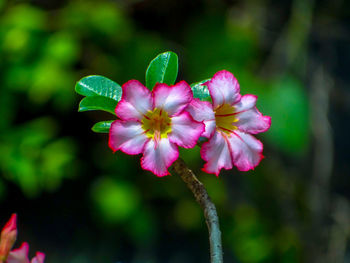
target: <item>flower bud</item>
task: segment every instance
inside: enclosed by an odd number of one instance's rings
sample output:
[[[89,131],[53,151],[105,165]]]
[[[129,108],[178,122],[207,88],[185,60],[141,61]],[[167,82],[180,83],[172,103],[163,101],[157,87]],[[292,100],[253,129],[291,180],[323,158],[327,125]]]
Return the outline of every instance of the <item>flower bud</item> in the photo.
[[[13,213],[10,219],[6,224],[2,230],[1,232],[0,241],[0,263],[4,262],[6,260],[11,249],[16,240],[17,234],[17,225],[16,227],[17,215]]]

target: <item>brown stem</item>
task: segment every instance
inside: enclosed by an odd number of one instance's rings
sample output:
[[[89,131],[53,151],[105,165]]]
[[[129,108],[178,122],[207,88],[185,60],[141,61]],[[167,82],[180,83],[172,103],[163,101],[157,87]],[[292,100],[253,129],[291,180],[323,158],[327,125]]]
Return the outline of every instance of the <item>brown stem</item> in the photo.
[[[211,263],[223,263],[223,258],[221,238],[221,233],[219,225],[219,221],[214,203],[211,200],[203,184],[198,180],[193,172],[188,168],[183,160],[180,158],[173,163],[172,168],[182,179],[187,185],[194,195],[197,201],[200,205],[203,210],[204,210],[204,214],[209,233],[210,250],[211,258]]]

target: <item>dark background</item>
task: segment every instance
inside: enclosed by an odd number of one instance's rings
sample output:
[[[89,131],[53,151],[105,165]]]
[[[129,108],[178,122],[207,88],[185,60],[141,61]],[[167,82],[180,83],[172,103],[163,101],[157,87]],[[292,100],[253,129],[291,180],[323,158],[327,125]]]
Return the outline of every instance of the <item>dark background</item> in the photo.
[[[108,135],[93,133],[90,129],[95,122],[114,119],[112,115],[100,112],[77,113],[80,96],[73,91],[76,81],[89,74],[100,74],[122,84],[131,79],[137,79],[144,83],[144,76],[148,63],[159,53],[172,49],[179,57],[179,81],[184,79],[190,83],[209,78],[217,71],[227,69],[234,73],[240,83],[242,94],[252,93],[259,96],[258,107],[263,114],[272,116],[272,127],[267,133],[256,136],[264,143],[265,158],[255,170],[243,173],[234,169],[221,172],[219,178],[200,172],[203,165],[198,148],[182,151],[182,156],[206,186],[217,207],[222,230],[225,262],[259,263],[264,262],[350,262],[349,236],[350,232],[349,129],[350,114],[349,67],[350,50],[349,1],[262,0],[234,1],[169,1],[47,0],[28,1],[0,0],[0,225],[4,224],[13,212],[18,212],[19,234],[16,248],[24,241],[29,241],[31,257],[38,250],[46,252],[46,262],[69,262],[192,263],[209,262],[209,247],[206,227],[202,214],[191,193],[177,175],[160,178],[140,168],[139,157],[112,152],[107,145]]]

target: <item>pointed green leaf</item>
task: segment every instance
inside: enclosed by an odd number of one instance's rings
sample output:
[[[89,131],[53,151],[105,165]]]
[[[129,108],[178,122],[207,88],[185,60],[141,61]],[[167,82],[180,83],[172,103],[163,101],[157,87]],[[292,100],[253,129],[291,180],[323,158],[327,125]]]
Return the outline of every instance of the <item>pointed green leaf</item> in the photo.
[[[117,105],[118,102],[112,99],[106,97],[98,96],[93,96],[89,97],[86,97],[80,102],[79,107],[79,112],[95,110],[102,110],[108,112],[109,112],[115,115],[115,109]]]
[[[211,99],[209,91],[207,86],[203,84],[211,80],[209,79],[207,79],[202,81],[194,83],[190,85],[193,93],[193,97],[196,98],[197,98],[203,101],[210,101]]]
[[[114,120],[109,120],[111,121],[102,121],[95,124],[94,125],[92,128],[92,132],[93,131],[97,133],[109,133],[109,130],[111,126],[112,122],[114,122]]]
[[[93,96],[101,96],[109,98],[114,100],[118,102],[121,98],[122,90],[120,86],[120,85],[109,79],[105,77],[96,75],[91,75],[93,76],[88,76],[83,78],[76,83],[75,89],[78,94],[83,95],[88,97]]]
[[[178,72],[178,56],[173,52],[169,51],[158,55],[156,58],[151,61],[146,71],[146,85],[150,90],[154,87],[157,82],[161,83],[165,83],[169,85],[173,85],[176,80]]]

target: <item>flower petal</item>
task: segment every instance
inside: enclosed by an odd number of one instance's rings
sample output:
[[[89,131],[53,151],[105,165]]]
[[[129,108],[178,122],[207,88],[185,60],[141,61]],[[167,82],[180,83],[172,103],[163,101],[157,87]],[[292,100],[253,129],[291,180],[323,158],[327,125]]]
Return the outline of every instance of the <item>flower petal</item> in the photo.
[[[224,104],[229,104],[231,105],[239,101],[240,97],[240,89],[239,84],[237,80],[232,73],[225,70],[223,70],[216,73],[211,80],[207,83],[208,87],[213,102],[214,110],[218,106]]]
[[[165,110],[170,115],[168,116],[173,116],[179,114],[191,101],[193,97],[192,91],[189,85],[184,81],[182,81],[172,86],[169,86],[165,84],[161,83],[156,84],[153,90],[154,102],[154,108],[161,108]]]
[[[145,144],[149,138],[145,135],[140,122],[134,121],[125,121],[117,120],[112,123],[109,134],[109,144],[110,148],[114,151],[120,150],[128,154],[133,155],[138,154],[142,152]]]
[[[216,128],[215,116],[211,103],[207,101],[201,101],[198,99],[193,99],[190,103],[186,109],[191,115],[192,116],[194,120],[201,122],[203,121],[205,125],[205,130],[201,136],[207,137],[207,138],[211,137]]]
[[[31,260],[31,263],[44,263],[45,258],[45,254],[41,252],[37,252],[35,257]]]
[[[249,134],[235,130],[232,135],[227,138],[230,144],[232,151],[231,150],[232,155],[232,159],[235,166],[241,171],[247,171],[256,167],[260,162],[263,157],[262,153],[263,149],[263,144],[253,136]]]
[[[169,140],[173,143],[177,144],[179,146],[186,148],[193,148],[196,144],[198,139],[204,131],[205,127],[203,123],[195,121],[188,112],[185,111],[179,115],[175,116],[171,118],[171,132],[169,135]]]
[[[209,140],[208,142],[204,143],[201,149],[201,157],[208,162],[204,165],[203,169],[206,173],[210,173],[215,174],[218,176],[220,171],[222,168],[227,169],[232,169],[233,166],[231,156],[231,150],[229,145],[227,141],[227,136],[219,132],[215,132],[213,136]]]
[[[17,234],[17,227],[16,223],[17,219],[17,215],[13,213],[11,217],[4,227],[1,232],[0,241],[0,260],[7,257],[12,247],[16,240]]]
[[[28,255],[29,247],[28,243],[24,242],[20,248],[12,250],[9,255],[6,262],[9,263],[29,263]]]
[[[17,216],[14,212],[14,214],[12,214],[9,220],[3,228],[1,232],[1,235],[7,234],[11,233],[9,232],[17,231],[17,223],[16,225],[17,220]]]
[[[161,138],[157,143],[153,140],[149,140],[145,146],[143,156],[141,159],[141,165],[143,169],[148,170],[152,172],[159,177],[164,176],[169,174],[167,168],[178,158],[179,154],[177,146],[169,141],[170,140],[166,138]]]
[[[152,103],[153,103],[152,99],[151,92],[137,80],[130,80],[122,86],[122,97],[115,110],[116,114],[120,119],[125,120],[142,120],[144,114],[148,113],[148,110],[152,110]]]
[[[257,96],[252,95],[248,94],[243,96],[240,101],[240,102],[234,105],[237,112],[240,112],[236,115],[238,119],[237,125],[239,130],[250,133],[255,134],[266,131],[270,128],[271,124],[271,117],[267,116],[263,116],[257,109],[255,105],[256,105]]]

